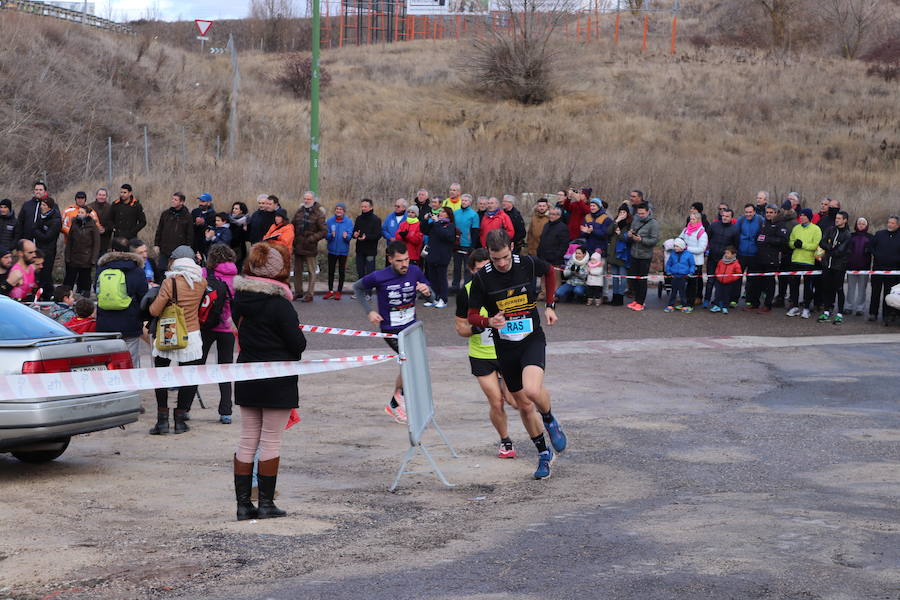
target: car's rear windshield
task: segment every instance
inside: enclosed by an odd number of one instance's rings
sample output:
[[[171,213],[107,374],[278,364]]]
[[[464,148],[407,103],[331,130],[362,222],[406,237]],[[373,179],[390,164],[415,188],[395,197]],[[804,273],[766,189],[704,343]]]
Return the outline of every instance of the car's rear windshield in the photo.
[[[74,335],[71,331],[61,324],[29,307],[9,299],[3,298],[0,302],[0,341],[15,341]]]

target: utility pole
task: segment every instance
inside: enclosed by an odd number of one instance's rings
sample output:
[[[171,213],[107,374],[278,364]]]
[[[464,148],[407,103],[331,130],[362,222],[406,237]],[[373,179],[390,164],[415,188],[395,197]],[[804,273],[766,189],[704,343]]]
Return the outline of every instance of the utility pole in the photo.
[[[231,51],[232,73],[233,76],[230,103],[230,110],[228,126],[228,146],[227,151],[228,157],[233,159],[235,155],[237,141],[239,136],[238,107],[238,97],[240,85],[240,76],[236,46],[232,34],[229,34],[229,38],[228,45]]]
[[[311,85],[310,127],[309,180],[309,189],[318,195],[319,190],[319,115],[319,94],[320,72],[319,62],[320,48],[320,0],[312,0],[313,9],[312,24],[312,53],[311,64],[312,68]]]

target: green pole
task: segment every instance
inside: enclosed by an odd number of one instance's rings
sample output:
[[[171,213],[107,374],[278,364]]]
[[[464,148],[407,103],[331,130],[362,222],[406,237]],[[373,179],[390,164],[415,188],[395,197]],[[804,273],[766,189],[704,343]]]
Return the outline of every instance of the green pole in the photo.
[[[312,29],[312,74],[311,87],[309,165],[309,189],[315,193],[319,194],[319,83],[320,79],[319,66],[320,42],[320,0],[313,0]]]

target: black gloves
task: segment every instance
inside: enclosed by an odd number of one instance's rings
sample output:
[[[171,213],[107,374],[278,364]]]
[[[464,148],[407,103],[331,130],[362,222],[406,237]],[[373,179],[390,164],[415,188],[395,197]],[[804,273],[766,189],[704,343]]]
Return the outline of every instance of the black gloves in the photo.
[[[799,240],[795,240],[794,244],[794,248],[800,249],[801,247],[802,249],[802,241],[798,239]]]

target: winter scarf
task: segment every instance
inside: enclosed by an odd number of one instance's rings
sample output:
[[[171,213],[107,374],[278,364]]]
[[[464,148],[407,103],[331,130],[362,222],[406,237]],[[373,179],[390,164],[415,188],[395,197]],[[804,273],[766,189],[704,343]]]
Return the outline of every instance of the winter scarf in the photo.
[[[173,261],[172,270],[165,273],[166,278],[173,277],[177,275],[181,275],[192,290],[195,284],[203,279],[201,268],[191,259],[184,258],[180,258]]]

